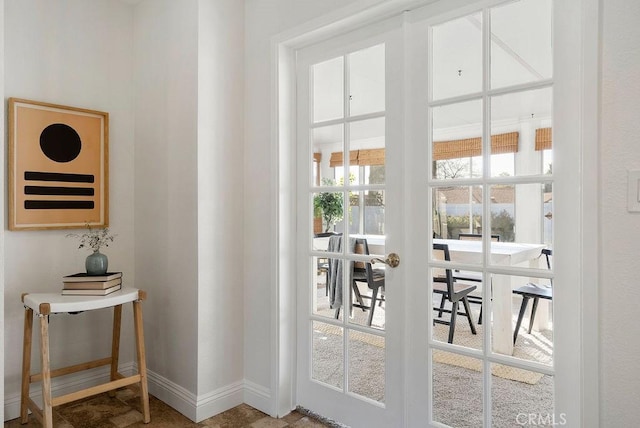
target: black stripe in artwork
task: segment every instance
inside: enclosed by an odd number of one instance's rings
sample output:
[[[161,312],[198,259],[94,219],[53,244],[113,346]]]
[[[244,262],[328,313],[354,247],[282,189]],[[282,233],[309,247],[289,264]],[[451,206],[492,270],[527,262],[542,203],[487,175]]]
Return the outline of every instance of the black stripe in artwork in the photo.
[[[52,200],[24,200],[24,208],[28,210],[31,209],[94,209],[94,201],[72,201],[58,200],[60,201]]]
[[[94,196],[94,189],[85,187],[68,187],[46,186],[25,186],[25,190],[24,193],[28,195],[47,195],[70,196]]]
[[[25,180],[46,181],[74,182],[89,183],[93,183],[95,179],[94,175],[86,174],[59,173],[49,172],[43,172],[25,171]]]

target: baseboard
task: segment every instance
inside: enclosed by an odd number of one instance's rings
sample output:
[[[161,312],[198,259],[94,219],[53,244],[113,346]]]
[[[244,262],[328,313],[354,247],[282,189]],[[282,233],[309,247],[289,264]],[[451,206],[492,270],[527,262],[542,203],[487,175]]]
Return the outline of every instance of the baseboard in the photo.
[[[269,415],[272,417],[276,417],[275,412],[272,411],[273,407],[271,394],[269,389],[245,379],[244,384],[244,403]]]
[[[149,392],[154,396],[192,420],[198,422],[216,415],[243,403],[245,395],[245,382],[241,381],[228,385],[211,392],[197,396],[191,392],[169,380],[149,370],[147,372]],[[260,410],[265,411],[257,407]]]
[[[197,396],[183,387],[147,369],[148,388],[151,394],[195,422],[199,422],[243,403],[247,404],[267,414],[271,414],[271,398],[270,391],[262,386],[246,380],[236,382],[200,396]],[[52,395],[57,396],[66,394],[103,383],[108,382],[111,374],[107,366],[52,379]],[[5,421],[20,417],[20,392],[5,396],[4,413]],[[119,372],[128,377],[137,372],[137,364],[130,362],[119,366]],[[38,405],[42,406],[42,392],[39,385],[31,389],[30,396]]]
[[[214,391],[202,395],[198,397],[197,416],[195,421],[198,422],[223,412],[243,403],[243,382],[240,381],[233,384],[227,385]]]

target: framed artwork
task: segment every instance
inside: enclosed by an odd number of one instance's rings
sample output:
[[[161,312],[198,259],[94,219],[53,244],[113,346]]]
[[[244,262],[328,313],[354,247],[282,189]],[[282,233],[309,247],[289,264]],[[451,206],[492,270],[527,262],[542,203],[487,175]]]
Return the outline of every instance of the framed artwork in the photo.
[[[69,229],[83,227],[88,224],[95,227],[108,227],[108,113],[15,98],[10,98],[8,108],[8,164],[9,230]]]

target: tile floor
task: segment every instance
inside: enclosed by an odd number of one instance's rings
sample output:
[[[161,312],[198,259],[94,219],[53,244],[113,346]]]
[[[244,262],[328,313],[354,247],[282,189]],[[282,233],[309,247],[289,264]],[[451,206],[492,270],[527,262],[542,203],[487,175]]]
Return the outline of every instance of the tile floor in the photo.
[[[54,428],[167,428],[171,427],[188,428],[200,428],[204,427],[219,428],[273,428],[296,427],[314,428],[329,426],[295,411],[281,419],[275,419],[245,404],[236,407],[198,423],[194,423],[174,409],[150,395],[150,405],[151,421],[148,425],[143,423],[140,411],[139,398],[135,390],[125,388],[115,392],[116,396],[112,398],[106,393],[64,405],[54,408]],[[20,427],[31,428],[42,426],[31,414],[28,423],[21,426],[19,418],[5,422],[4,428],[16,428]]]

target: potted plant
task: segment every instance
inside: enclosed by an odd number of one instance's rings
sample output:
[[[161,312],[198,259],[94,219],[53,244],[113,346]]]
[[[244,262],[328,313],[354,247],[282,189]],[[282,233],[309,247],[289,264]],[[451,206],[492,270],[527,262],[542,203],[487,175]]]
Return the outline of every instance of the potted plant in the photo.
[[[319,192],[314,197],[314,216],[318,217],[322,217],[325,228],[323,232],[329,233],[332,228],[335,228],[335,223],[343,218],[343,197],[341,192]],[[324,186],[334,186],[335,182],[330,179],[323,179],[322,182]]]
[[[89,248],[94,252],[86,258],[85,266],[88,275],[102,275],[107,272],[108,264],[108,259],[106,255],[101,253],[100,250],[103,247],[108,247],[110,242],[114,241],[115,235],[110,233],[109,228],[100,228],[94,229],[87,222],[86,227],[87,231],[82,234],[68,234],[67,237],[73,237],[79,239],[79,244],[78,249]]]

